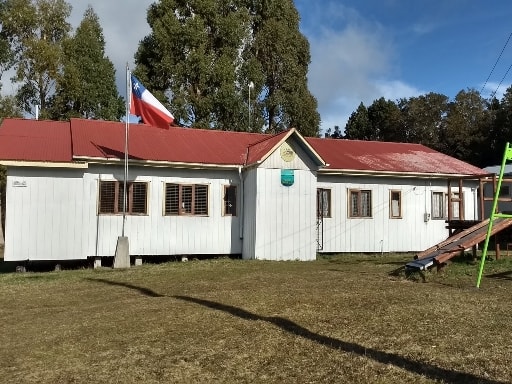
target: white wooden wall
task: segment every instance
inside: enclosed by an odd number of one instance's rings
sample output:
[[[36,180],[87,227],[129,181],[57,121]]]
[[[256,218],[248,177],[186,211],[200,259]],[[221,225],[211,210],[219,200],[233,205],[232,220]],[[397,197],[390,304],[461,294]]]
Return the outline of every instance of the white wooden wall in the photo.
[[[323,252],[396,252],[421,251],[446,238],[448,234],[444,220],[424,220],[424,213],[431,213],[432,191],[447,192],[446,180],[378,177],[354,177],[320,175],[318,182],[309,158],[292,139],[290,144],[298,154],[292,162],[284,162],[279,155],[279,149],[260,165],[244,172],[243,228],[241,227],[242,191],[238,170],[195,170],[142,167],[130,167],[129,180],[148,182],[149,214],[144,216],[127,216],[125,234],[129,237],[130,255],[215,254],[242,254],[245,259],[288,260],[312,260],[316,258],[316,188],[331,188],[331,218],[324,218]],[[122,215],[97,215],[98,186],[99,180],[123,180],[123,167],[91,165],[89,169],[8,168],[5,243],[5,261],[83,259],[89,256],[113,256],[122,225]],[[208,217],[163,215],[164,187],[165,182],[203,184],[209,184],[209,213]],[[350,188],[372,190],[372,218],[348,218],[348,192]],[[238,217],[222,216],[223,187],[230,184],[238,186]],[[464,187],[465,219],[477,219],[476,188]],[[402,191],[402,219],[389,219],[389,193],[390,189]],[[281,169],[294,169],[294,185],[286,187],[281,184]],[[243,241],[240,237],[243,229]]]
[[[237,171],[215,171],[155,168],[130,167],[129,180],[149,182],[149,211],[147,216],[134,216],[128,215],[125,226],[125,233],[129,240],[130,254],[135,255],[210,254],[241,254],[240,225],[239,216],[222,216],[224,185],[241,185]],[[163,216],[164,183],[178,183],[205,184],[209,185],[209,215],[204,217],[200,216]],[[97,220],[97,244],[89,244],[88,253],[101,256],[114,254],[117,238],[122,232],[122,216],[98,215]],[[97,168],[98,173],[91,173],[86,175],[87,183],[97,189],[98,179],[109,180],[114,178],[122,180],[122,175],[112,173],[111,168]],[[149,170],[152,175],[148,176]]]
[[[432,192],[447,192],[446,180],[423,180],[408,178],[358,177],[334,176],[320,175],[317,187],[331,189],[331,217],[323,219],[323,252],[417,252],[428,248],[447,238],[448,232],[444,219],[431,219],[425,222],[424,213],[432,214],[431,210]],[[348,189],[372,190],[372,218],[349,218],[348,209]],[[464,187],[464,217],[468,220],[478,219],[477,195],[476,188]],[[402,208],[402,219],[391,219],[389,211],[390,197],[390,190],[401,190]]]
[[[12,168],[9,173],[7,190],[6,237],[5,260],[50,260],[83,259],[89,256],[114,256],[117,239],[122,233],[122,215],[97,215],[98,187],[99,180],[123,180],[123,167],[92,166],[86,170],[71,170]],[[129,239],[130,255],[217,254],[242,254],[239,216],[222,216],[224,185],[240,185],[238,171],[171,170],[163,168],[130,167],[128,180],[148,182],[148,216],[127,216],[124,233]],[[208,217],[190,216],[163,216],[164,186],[166,182],[202,184],[209,184],[209,213]]]
[[[11,168],[8,171],[6,190],[6,217],[4,257],[6,261],[27,260],[63,260],[83,258],[87,239],[84,235],[88,229],[83,227],[83,222],[89,208],[87,199],[84,195],[84,184],[81,171],[77,170],[55,169]]]
[[[245,182],[246,202],[244,232],[244,258],[266,260],[316,260],[316,175],[311,169],[311,160],[299,146],[291,139],[289,143],[294,150],[296,155],[293,161],[286,162],[281,159],[279,148],[264,161],[259,167],[248,172]],[[294,169],[294,184],[290,186],[282,186],[281,181],[281,169]]]

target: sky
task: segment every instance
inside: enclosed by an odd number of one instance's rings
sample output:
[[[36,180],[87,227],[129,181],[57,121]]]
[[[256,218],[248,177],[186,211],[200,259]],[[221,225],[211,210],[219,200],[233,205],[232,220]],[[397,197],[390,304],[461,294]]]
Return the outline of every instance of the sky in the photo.
[[[367,106],[380,97],[395,101],[432,92],[441,93],[453,99],[460,90],[477,89],[486,98],[495,92],[499,99],[512,82],[512,69],[507,73],[512,63],[512,0],[294,0],[301,18],[300,29],[310,43],[311,61],[308,74],[309,89],[318,101],[322,132],[337,125],[343,130],[350,115],[362,103]],[[68,0],[73,7],[70,21],[74,29],[80,23],[87,5],[91,5],[99,17],[106,43],[106,53],[116,68],[116,82],[122,96],[126,90],[125,69],[127,64],[133,69],[133,57],[140,41],[151,32],[146,20],[146,10],[154,0],[90,0],[86,1]]]

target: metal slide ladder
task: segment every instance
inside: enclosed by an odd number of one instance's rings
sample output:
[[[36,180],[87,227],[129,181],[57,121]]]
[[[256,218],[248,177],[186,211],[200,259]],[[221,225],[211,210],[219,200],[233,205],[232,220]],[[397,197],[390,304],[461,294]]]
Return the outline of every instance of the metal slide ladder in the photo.
[[[476,286],[478,288],[480,287],[481,279],[487,254],[488,246],[489,242],[492,232],[493,224],[496,218],[512,218],[512,214],[496,213],[497,205],[500,193],[500,190],[503,178],[504,171],[507,160],[512,160],[512,149],[510,146],[509,142],[507,142],[505,148],[504,154],[501,166],[492,206],[485,240],[480,263]]]

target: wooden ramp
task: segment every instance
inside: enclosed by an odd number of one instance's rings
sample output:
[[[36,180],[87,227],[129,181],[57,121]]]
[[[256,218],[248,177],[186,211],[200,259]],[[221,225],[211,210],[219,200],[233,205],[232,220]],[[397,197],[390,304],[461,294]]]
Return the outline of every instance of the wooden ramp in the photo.
[[[450,237],[444,241],[416,255],[415,260],[406,264],[406,268],[413,269],[426,270],[435,264],[440,265],[457,255],[461,252],[485,240],[487,234],[489,219],[487,219]],[[512,226],[512,218],[495,217],[492,226],[491,235],[493,235],[511,226]]]

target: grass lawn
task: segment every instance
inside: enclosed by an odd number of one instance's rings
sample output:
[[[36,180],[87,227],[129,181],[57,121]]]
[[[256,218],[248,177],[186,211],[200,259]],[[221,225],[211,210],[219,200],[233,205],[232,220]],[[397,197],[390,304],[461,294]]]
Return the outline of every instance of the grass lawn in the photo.
[[[127,270],[87,269],[40,273],[0,273],[0,382],[9,383],[422,383],[503,383],[512,381],[512,260],[488,261],[480,290],[475,288],[477,266],[457,261],[439,273],[428,273],[424,280],[389,273],[410,260],[410,256],[352,256],[321,257],[316,262],[266,262],[223,259],[145,265]]]

